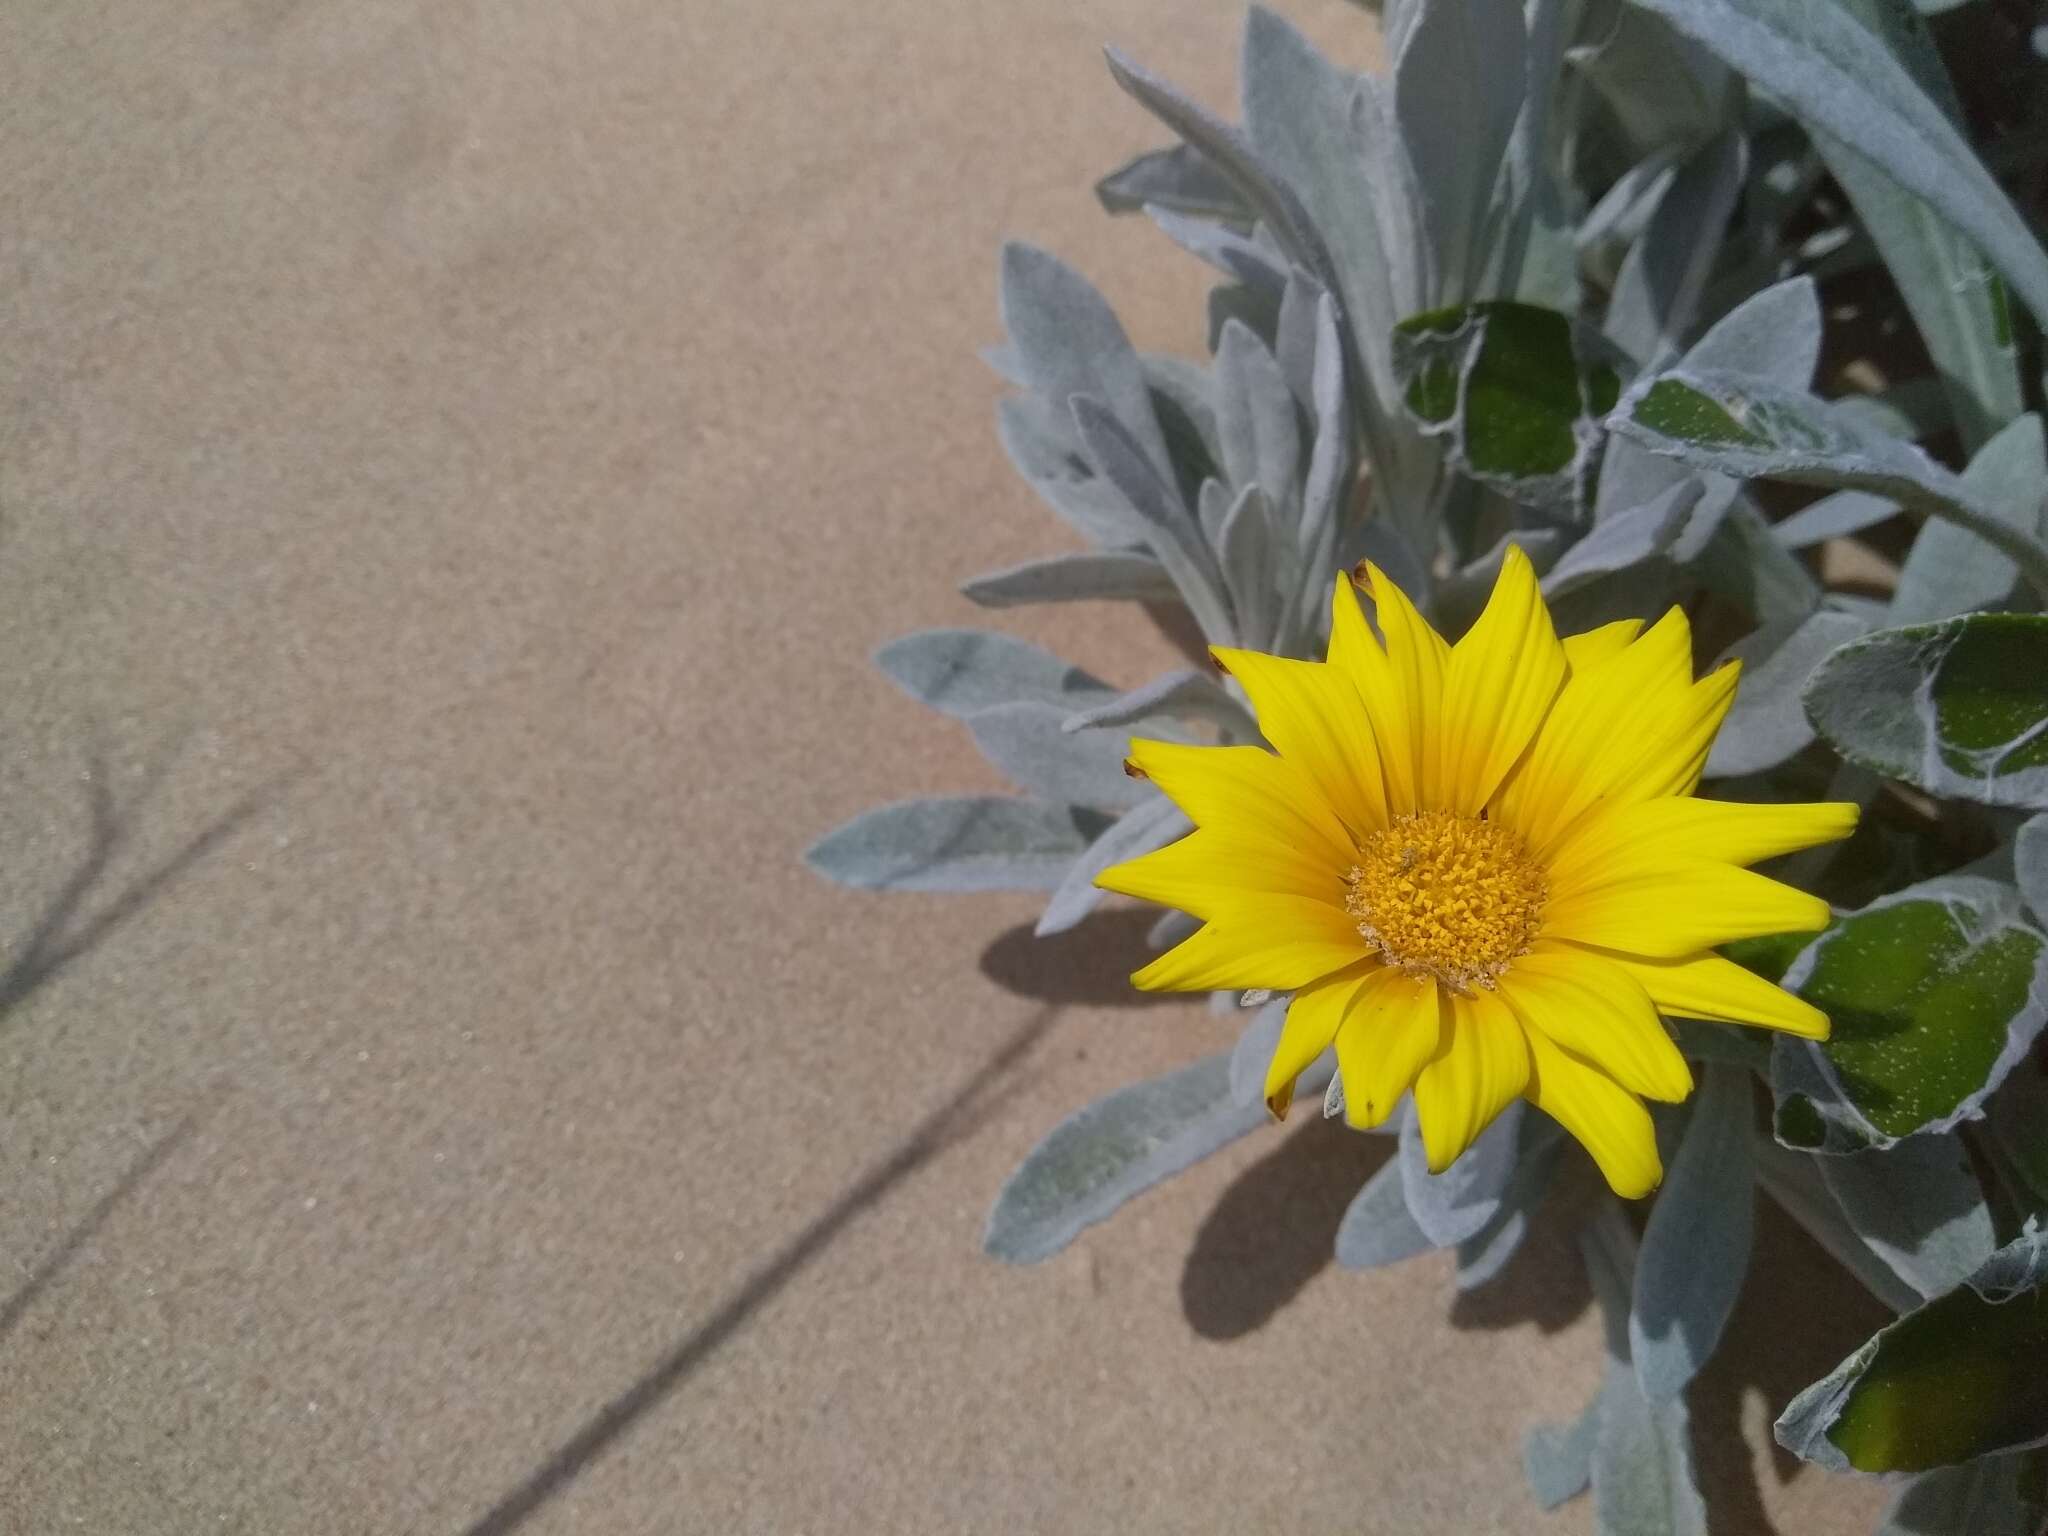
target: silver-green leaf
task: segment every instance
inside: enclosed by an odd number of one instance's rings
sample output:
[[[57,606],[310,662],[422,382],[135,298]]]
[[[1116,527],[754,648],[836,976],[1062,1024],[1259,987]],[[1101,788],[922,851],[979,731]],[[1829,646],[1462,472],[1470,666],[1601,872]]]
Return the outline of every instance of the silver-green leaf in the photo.
[[[819,840],[806,852],[806,862],[817,872],[841,884],[863,889],[954,892],[1054,889],[1104,826],[1105,819],[1091,812],[1004,797],[970,796],[910,800],[866,811]]]
[[[1036,1263],[1062,1250],[1086,1227],[1103,1220],[1136,1195],[1269,1121],[1264,1105],[1243,1106],[1232,1102],[1229,1091],[1229,1056],[1226,1052],[1117,1092],[1064,1120],[1031,1151],[1000,1192],[988,1220],[982,1247],[992,1257],[1019,1264]]]

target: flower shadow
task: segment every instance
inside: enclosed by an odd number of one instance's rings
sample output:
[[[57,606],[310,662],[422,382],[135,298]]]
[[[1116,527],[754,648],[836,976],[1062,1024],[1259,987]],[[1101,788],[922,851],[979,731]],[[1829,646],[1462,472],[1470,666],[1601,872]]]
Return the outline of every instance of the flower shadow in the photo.
[[[1145,938],[1159,917],[1157,910],[1132,908],[1098,912],[1073,930],[1043,938],[1035,936],[1032,923],[1022,923],[1001,933],[983,952],[978,963],[983,974],[1005,990],[1020,997],[1063,1006],[1151,1006],[1186,1003],[1185,996],[1141,992],[1130,984],[1130,974],[1154,955]]]
[[[1354,1193],[1395,1153],[1392,1137],[1363,1135],[1314,1114],[1273,1151],[1240,1174],[1205,1218],[1183,1267],[1181,1293],[1183,1312],[1193,1330],[1203,1338],[1224,1341],[1243,1337],[1265,1325],[1333,1260],[1336,1230]]]

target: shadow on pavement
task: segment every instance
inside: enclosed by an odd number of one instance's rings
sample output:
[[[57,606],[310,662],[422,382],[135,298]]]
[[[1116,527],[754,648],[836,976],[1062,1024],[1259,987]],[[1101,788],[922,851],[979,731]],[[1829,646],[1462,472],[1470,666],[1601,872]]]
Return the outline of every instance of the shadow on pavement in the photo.
[[[130,884],[90,918],[80,915],[126,842],[137,817],[159,786],[177,753],[171,751],[149,773],[128,807],[116,806],[104,761],[95,751],[87,772],[89,825],[87,853],[75,871],[51,899],[41,918],[0,968],[0,1018],[150,904],[280,795],[288,779],[274,778],[252,790],[160,864]]]
[[[946,1101],[919,1123],[884,1160],[874,1166],[811,1223],[746,1278],[727,1300],[473,1523],[464,1536],[508,1536],[693,1375],[708,1358],[825,1251],[848,1224],[939,1154],[970,1136],[985,1122],[992,1091],[1027,1056],[1059,1017],[1060,1007],[1050,1003],[1034,1011]]]

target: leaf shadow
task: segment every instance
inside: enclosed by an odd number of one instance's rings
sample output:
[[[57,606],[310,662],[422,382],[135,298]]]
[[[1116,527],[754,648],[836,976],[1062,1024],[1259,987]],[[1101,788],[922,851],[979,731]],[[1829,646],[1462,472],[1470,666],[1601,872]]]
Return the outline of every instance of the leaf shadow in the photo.
[[[244,795],[162,861],[139,877],[88,917],[84,910],[125,848],[144,809],[160,787],[178,753],[175,746],[145,773],[141,786],[125,807],[116,803],[103,753],[97,747],[89,754],[86,774],[88,823],[86,852],[72,873],[51,897],[38,920],[0,967],[0,1019],[143,910],[277,798],[297,772],[272,777]]]
[[[1317,1115],[1236,1178],[1204,1219],[1182,1269],[1181,1298],[1184,1315],[1198,1336],[1220,1342],[1240,1338],[1264,1326],[1333,1260],[1337,1229],[1354,1193],[1393,1155],[1397,1143],[1390,1137],[1361,1134]]]
[[[1531,1324],[1544,1336],[1558,1333],[1574,1324],[1592,1306],[1593,1296],[1578,1239],[1599,1194],[1588,1164],[1581,1158],[1564,1158],[1546,1196],[1531,1215],[1526,1236],[1501,1271],[1482,1287],[1455,1292],[1448,1314],[1452,1327],[1465,1331],[1500,1331]]]
[[[1771,1200],[1759,1196],[1748,1276],[1718,1348],[1689,1390],[1697,1474],[1714,1518],[1714,1528],[1776,1536],[1779,1530],[1765,1510],[1755,1457],[1741,1422],[1744,1397],[1759,1392],[1775,1418],[1799,1391],[1825,1375],[1893,1317],[1889,1309],[1868,1293]],[[1778,1487],[1811,1469],[1767,1438],[1770,1463]]]
[[[1159,915],[1152,909],[1120,909],[1097,913],[1076,928],[1041,939],[1028,921],[1004,931],[985,948],[978,963],[984,976],[1018,997],[1060,1005],[1144,1007],[1185,1002],[1171,994],[1141,992],[1130,984],[1130,974],[1153,954],[1145,939]]]

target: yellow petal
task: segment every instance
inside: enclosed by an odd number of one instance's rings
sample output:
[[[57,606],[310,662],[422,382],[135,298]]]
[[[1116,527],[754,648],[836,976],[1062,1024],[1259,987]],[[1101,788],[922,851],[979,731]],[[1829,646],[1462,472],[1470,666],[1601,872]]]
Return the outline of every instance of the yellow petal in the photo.
[[[1415,978],[1384,967],[1352,996],[1336,1037],[1336,1050],[1343,1083],[1347,1124],[1366,1130],[1383,1123],[1440,1045],[1445,1024],[1435,981]]]
[[[1527,1086],[1530,1068],[1525,1032],[1499,998],[1481,992],[1467,997],[1445,993],[1450,1017],[1434,1056],[1422,1069],[1413,1086],[1415,1108],[1430,1171],[1438,1174],[1448,1167]]]
[[[1388,816],[1379,753],[1362,699],[1343,670],[1323,663],[1285,659],[1245,650],[1218,647],[1211,651],[1220,665],[1242,685],[1256,713],[1262,734],[1283,759],[1309,778],[1356,842],[1388,825]]]
[[[1809,1002],[1718,955],[1701,955],[1672,960],[1653,961],[1624,956],[1610,957],[1643,985],[1660,1009],[1671,1015],[1768,1028],[1816,1040],[1829,1038],[1829,1017]]]
[[[1692,685],[1669,723],[1651,734],[1652,749],[1644,753],[1629,781],[1633,798],[1690,795],[1697,789],[1714,740],[1732,704],[1740,678],[1741,662],[1730,660]]]
[[[1265,988],[1277,991],[1294,991],[1367,956],[1366,945],[1345,913],[1325,904],[1296,897],[1264,896],[1222,911],[1186,940],[1133,974],[1132,983],[1140,989],[1171,991]]]
[[[1831,917],[1823,900],[1753,872],[1699,860],[1633,871],[1550,898],[1542,914],[1542,936],[1650,958],[1681,958],[1739,938],[1822,929]]]
[[[1691,1071],[1657,1013],[1651,997],[1639,981],[1617,965],[1589,951],[1549,946],[1517,958],[1501,981],[1500,993],[1524,1024],[1606,1072],[1631,1092],[1672,1103],[1684,1100],[1694,1088]]]
[[[1174,907],[1204,918],[1242,904],[1248,895],[1282,895],[1325,901],[1341,907],[1346,894],[1341,873],[1303,853],[1297,844],[1246,837],[1229,831],[1200,829],[1168,846],[1102,870],[1093,881],[1099,888]]]
[[[1416,810],[1415,767],[1421,749],[1406,695],[1381,644],[1366,622],[1349,572],[1338,574],[1332,602],[1328,664],[1349,679],[1365,707],[1381,770],[1385,799],[1390,817],[1411,814]]]
[[[1528,558],[1519,546],[1510,546],[1486,608],[1451,652],[1444,682],[1441,806],[1460,815],[1476,815],[1529,744],[1566,679],[1566,660]]]
[[[1582,633],[1564,637],[1561,641],[1569,668],[1574,673],[1581,672],[1619,653],[1639,635],[1643,627],[1641,619],[1621,619]]]
[[[1314,858],[1341,879],[1355,861],[1355,847],[1335,815],[1305,775],[1284,760],[1257,746],[1205,746],[1134,739],[1131,744],[1131,763],[1174,801],[1200,828],[1224,830],[1249,839],[1297,846],[1304,857]]]
[[[1642,1198],[1657,1186],[1663,1176],[1653,1124],[1642,1102],[1604,1073],[1578,1059],[1540,1033],[1532,1032],[1527,1040],[1530,1068],[1527,1097],[1586,1147],[1615,1193],[1626,1199]]]
[[[1383,972],[1377,961],[1332,975],[1301,989],[1291,1001],[1276,1049],[1266,1075],[1263,1094],[1269,1109],[1276,1117],[1284,1118],[1292,1099],[1296,1079],[1332,1044],[1354,996]]]
[[[1675,609],[1626,647],[1570,676],[1522,761],[1504,784],[1496,803],[1497,813],[1520,833],[1536,855],[1545,855],[1557,834],[1599,799],[1646,799],[1640,785],[1642,761],[1679,730],[1692,680],[1689,626],[1682,612]]]
[[[1441,727],[1444,680],[1450,650],[1395,583],[1375,565],[1367,565],[1379,628],[1385,640],[1390,696],[1386,707],[1406,724],[1404,729],[1381,732],[1385,756],[1397,739],[1405,739],[1414,749],[1408,772],[1413,795],[1412,810],[1436,809],[1441,775]],[[1406,813],[1396,804],[1395,815]]]
[[[1628,869],[1656,863],[1714,859],[1739,866],[1849,836],[1857,824],[1861,809],[1853,803],[1752,804],[1714,801],[1684,796],[1666,796],[1657,799],[1596,807],[1563,834],[1547,867],[1553,897]]]

